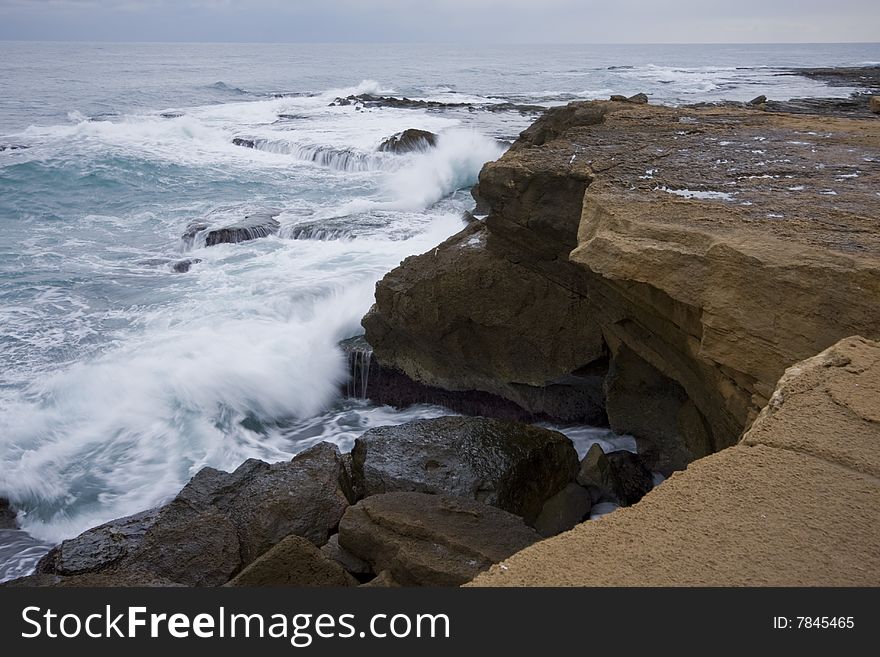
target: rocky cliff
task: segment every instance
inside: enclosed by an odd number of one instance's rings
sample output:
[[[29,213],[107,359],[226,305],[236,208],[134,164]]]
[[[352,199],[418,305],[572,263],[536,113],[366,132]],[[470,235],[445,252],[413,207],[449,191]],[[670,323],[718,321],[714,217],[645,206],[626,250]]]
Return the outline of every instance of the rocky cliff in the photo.
[[[854,336],[787,370],[768,404],[738,445],[696,462],[657,487],[633,507],[626,508],[525,549],[473,580],[475,586],[880,586],[880,379],[880,344]]]
[[[880,123],[874,118],[852,119],[770,113],[753,107],[664,108],[621,102],[592,102],[553,109],[529,128],[502,158],[482,169],[477,195],[488,207],[488,216],[424,255],[408,258],[377,285],[376,304],[363,321],[375,358],[384,368],[436,388],[493,395],[514,402],[528,414],[595,423],[606,418],[614,430],[635,435],[651,467],[666,473],[736,442],[767,401],[784,369],[852,334],[880,338],[880,256],[876,209],[880,204]]]

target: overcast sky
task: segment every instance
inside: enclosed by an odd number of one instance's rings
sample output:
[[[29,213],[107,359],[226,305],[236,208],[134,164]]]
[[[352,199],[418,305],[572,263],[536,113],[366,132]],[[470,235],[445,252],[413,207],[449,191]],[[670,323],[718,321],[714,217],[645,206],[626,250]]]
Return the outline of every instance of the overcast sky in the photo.
[[[377,0],[0,0],[0,39],[115,41],[427,42],[479,41],[483,42],[594,43],[785,42],[877,41],[880,25],[880,0]]]

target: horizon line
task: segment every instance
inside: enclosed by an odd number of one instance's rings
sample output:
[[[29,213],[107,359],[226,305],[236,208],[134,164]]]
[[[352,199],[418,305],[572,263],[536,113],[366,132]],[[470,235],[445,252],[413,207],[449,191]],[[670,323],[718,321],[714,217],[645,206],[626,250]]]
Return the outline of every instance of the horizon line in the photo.
[[[0,42],[13,43],[105,44],[118,45],[166,45],[170,44],[195,45],[227,44],[244,45],[423,45],[520,46],[727,46],[750,45],[804,46],[827,45],[880,45],[880,41],[742,41],[718,42],[702,41],[686,42],[660,41],[656,42],[537,42],[518,42],[486,41],[475,43],[469,40],[457,41],[349,41],[249,41],[219,40],[169,40],[119,41],[99,39],[18,39],[0,37]]]

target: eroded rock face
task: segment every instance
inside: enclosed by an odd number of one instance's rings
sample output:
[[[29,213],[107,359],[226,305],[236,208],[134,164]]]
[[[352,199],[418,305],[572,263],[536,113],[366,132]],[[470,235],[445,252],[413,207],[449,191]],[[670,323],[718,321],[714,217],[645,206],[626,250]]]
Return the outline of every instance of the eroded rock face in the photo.
[[[773,114],[754,107],[667,108],[616,102],[593,102],[552,109],[530,127],[500,160],[486,165],[480,175],[479,196],[489,207],[489,216],[423,255],[408,259],[377,284],[376,304],[362,322],[378,363],[428,385],[451,390],[486,390],[530,409],[538,395],[522,396],[520,388],[543,391],[584,371],[614,374],[606,382],[609,421],[617,429],[631,428],[652,468],[668,473],[694,458],[734,444],[767,401],[784,368],[853,333],[880,338],[880,319],[873,300],[880,298],[880,242],[873,217],[880,182],[880,125],[875,120]],[[582,388],[574,393],[585,407],[605,397]]]
[[[475,585],[510,586],[880,586],[880,416],[880,343],[856,337],[844,339],[825,351],[788,369],[764,410],[738,445],[698,460],[654,489],[637,506],[619,511],[527,548],[476,579]]]
[[[13,507],[10,504],[8,500],[4,498],[0,498],[0,529],[13,529],[17,528],[17,514]]]
[[[406,586],[457,586],[470,580],[478,573],[539,539],[539,535],[518,517],[505,511],[470,500],[439,495],[400,492],[372,496],[349,508],[340,523],[339,542],[342,547],[372,565],[375,572],[388,571],[391,581]]]
[[[194,477],[173,501],[163,507],[111,522],[87,531],[75,538],[63,542],[47,554],[37,566],[36,573],[66,576],[114,572],[141,573],[141,578],[165,580],[191,586],[212,586],[225,583],[237,572],[289,535],[297,535],[318,546],[323,545],[334,531],[349,503],[350,485],[337,447],[322,442],[285,463],[270,464],[251,459],[230,474],[206,467]]]
[[[574,480],[578,466],[576,452],[569,439],[556,432],[528,425],[481,418],[445,417],[436,419],[414,421],[402,425],[370,429],[356,441],[352,453],[352,479],[358,497],[402,491],[442,494],[474,499],[521,516],[529,523],[534,522],[546,501]]]

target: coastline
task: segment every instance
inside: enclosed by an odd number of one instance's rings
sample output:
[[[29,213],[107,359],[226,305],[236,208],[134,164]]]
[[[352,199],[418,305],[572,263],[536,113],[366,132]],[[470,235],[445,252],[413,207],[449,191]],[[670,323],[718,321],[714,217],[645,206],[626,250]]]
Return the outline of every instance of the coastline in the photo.
[[[10,585],[221,585],[261,565],[265,585],[297,559],[320,565],[320,577],[307,582],[459,585],[524,548],[511,575],[493,568],[474,583],[551,583],[539,574],[557,558],[541,552],[559,544],[568,562],[588,550],[599,533],[609,555],[629,531],[627,522],[652,527],[640,514],[663,518],[668,528],[689,512],[674,497],[709,489],[699,482],[716,468],[736,474],[739,460],[766,454],[777,433],[769,409],[784,407],[792,366],[821,352],[838,367],[840,351],[857,350],[869,387],[876,384],[876,343],[840,341],[855,335],[880,339],[873,301],[880,297],[880,265],[871,209],[880,203],[870,190],[880,188],[880,130],[876,115],[850,112],[831,100],[822,115],[801,113],[822,107],[766,103],[666,108],[625,101],[577,103],[550,111],[532,125],[500,160],[484,167],[476,194],[489,213],[428,253],[410,258],[378,283],[376,307],[363,319],[370,352],[363,394],[395,405],[436,400],[458,410],[510,419],[608,423],[615,432],[635,435],[639,459],[613,458],[614,468],[598,457],[579,463],[552,432],[530,433],[523,451],[499,457],[496,434],[477,420],[430,424],[422,434],[401,426],[413,449],[410,460],[388,445],[379,464],[320,446],[279,467],[249,462],[231,475],[202,471],[170,505],[87,532],[63,544],[40,562],[38,574]],[[876,466],[859,462],[878,438],[875,396],[851,402],[863,410],[856,434],[866,441],[822,453],[828,468],[781,467],[797,479],[809,475],[829,488],[850,480],[833,467],[842,457],[858,479],[843,506],[821,508],[818,498],[772,490],[760,499],[771,507],[784,501],[811,518],[844,519],[877,507]],[[832,542],[815,545],[826,558],[849,551],[856,556],[828,572],[827,584],[873,584],[877,569],[853,570],[876,555],[877,516],[868,515],[868,534],[840,531]],[[704,584],[771,583],[740,567],[746,549]],[[626,496],[619,491],[636,486],[630,508],[598,521],[582,522],[593,505]],[[811,583],[799,569],[808,556],[790,567],[768,560],[781,582]],[[779,524],[767,549],[782,555],[797,541]],[[431,513],[456,519],[428,534],[413,520]],[[296,490],[308,498],[292,508],[276,508],[279,492]],[[292,482],[310,472],[327,480],[319,492]],[[471,484],[459,490],[443,472],[474,471]],[[424,559],[425,547],[434,543],[448,550],[442,562]],[[651,494],[644,472],[673,477]],[[803,426],[821,444],[828,427]],[[512,423],[497,430],[510,437],[526,430]],[[306,538],[314,548],[284,542],[290,534]],[[675,544],[663,559],[674,560],[688,545]],[[480,568],[461,569],[462,559],[476,556]],[[768,463],[745,465],[752,471],[776,467],[768,455]],[[538,579],[516,579],[519,564]],[[456,441],[468,446],[451,455],[445,446]],[[367,485],[371,466],[383,486]],[[761,486],[757,481],[737,493],[751,495]],[[374,432],[357,447],[381,442]],[[575,532],[539,541],[577,526]]]

